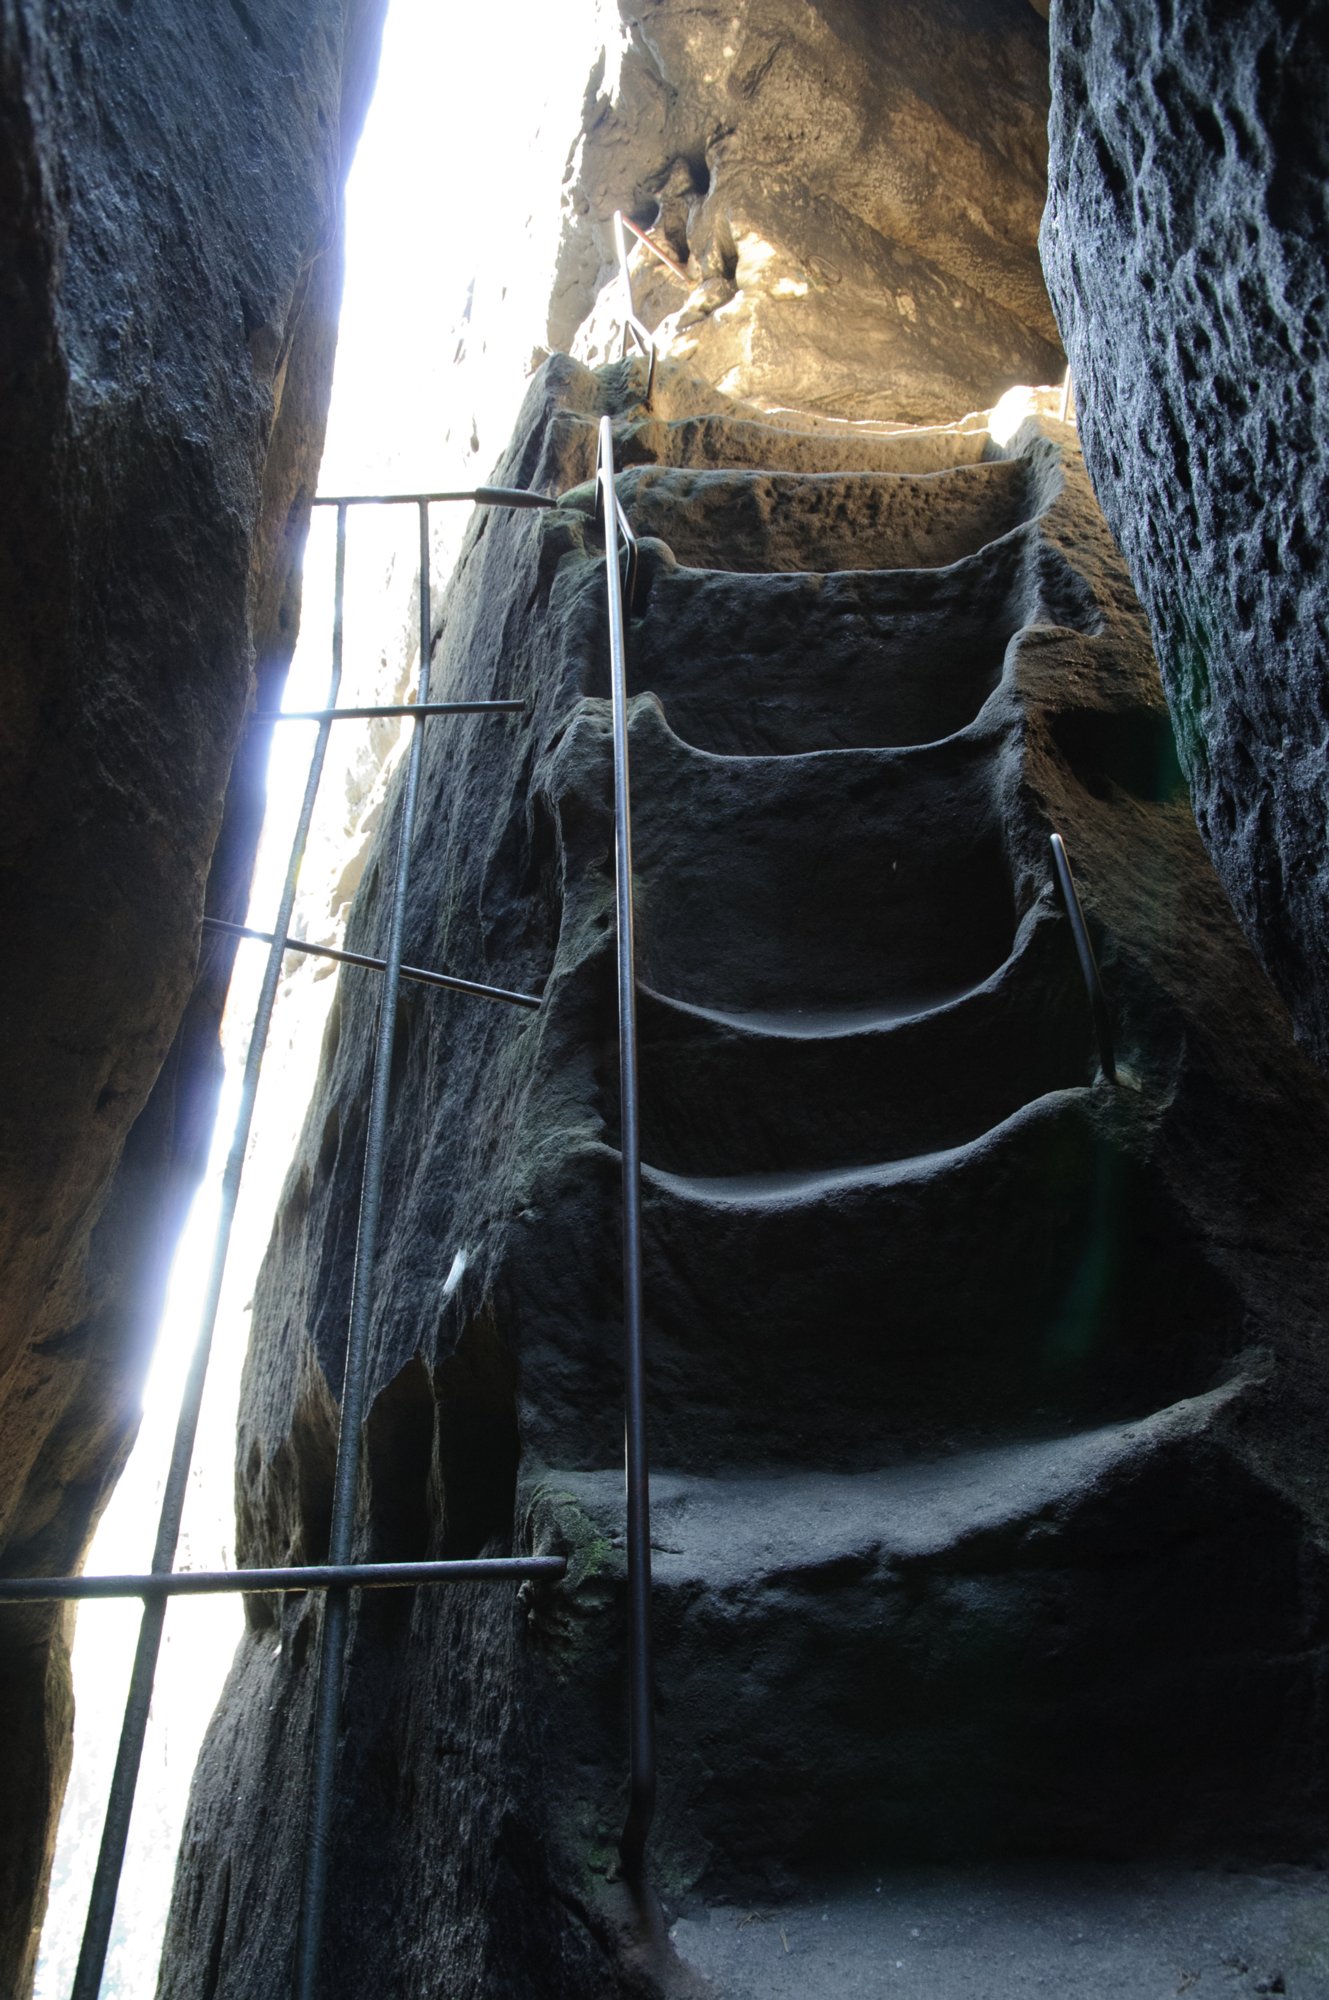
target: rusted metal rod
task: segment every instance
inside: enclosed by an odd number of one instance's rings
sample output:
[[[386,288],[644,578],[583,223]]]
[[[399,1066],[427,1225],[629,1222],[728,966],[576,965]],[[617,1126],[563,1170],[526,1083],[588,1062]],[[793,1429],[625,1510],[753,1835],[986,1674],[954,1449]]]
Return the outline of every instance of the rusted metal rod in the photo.
[[[655,337],[636,316],[634,308],[632,282],[629,267],[622,211],[615,210],[613,221],[619,273],[624,299],[624,351],[626,355],[628,335],[632,336],[641,351],[647,358],[647,379],[643,401],[649,410],[652,396],[657,358],[657,346]]]
[[[623,224],[644,247],[674,275],[685,283],[690,283],[687,272],[628,217],[623,215]]]

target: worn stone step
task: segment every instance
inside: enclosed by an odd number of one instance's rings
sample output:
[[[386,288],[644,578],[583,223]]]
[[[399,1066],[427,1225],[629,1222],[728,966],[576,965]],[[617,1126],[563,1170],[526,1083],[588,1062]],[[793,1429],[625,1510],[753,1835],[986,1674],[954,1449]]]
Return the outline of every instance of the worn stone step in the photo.
[[[1325,2000],[1329,1993],[1329,1883],[1316,1867],[1202,1868],[1173,1864],[1051,1862],[887,1871],[849,1878],[782,1901],[687,1902],[667,1928],[677,1958],[720,2000],[958,2000],[1171,2000],[1257,2000],[1257,1996],[1286,1995],[1289,2000]]]
[[[622,468],[640,464],[711,469],[831,473],[861,471],[920,474],[981,462],[992,450],[985,419],[979,414],[953,425],[917,426],[863,424],[794,412],[699,412],[671,418],[656,414],[614,420],[615,464]],[[559,412],[551,422],[551,436],[565,472],[583,482],[593,477],[597,448],[598,418],[570,410]]]
[[[683,1854],[700,1889],[745,1895],[794,1886],[840,1866],[1010,1852],[1060,1855],[1192,1848],[1234,1830],[1258,1845],[1264,1819],[1313,1827],[1320,1789],[1296,1754],[1318,1702],[1314,1633],[1326,1610],[1326,1561],[1307,1547],[1293,1511],[1221,1446],[1222,1423],[1242,1392],[1234,1383],[1126,1423],[911,1459],[862,1472],[679,1476],[659,1452],[651,1482],[653,1617],[661,1765],[669,1774],[654,1843],[658,1867]],[[617,1468],[545,1474],[541,1541],[600,1546],[600,1573],[585,1612],[607,1630],[619,1619],[624,1578],[622,1472]]]
[[[980,462],[990,441],[985,425],[874,429],[847,422],[815,430],[791,417],[789,424],[744,419],[716,414],[674,420],[644,419],[615,427],[616,460],[619,465],[650,464],[673,467],[831,473],[861,471],[919,474]]]
[[[633,705],[632,743],[638,970],[642,981],[670,999],[730,1010],[861,1005],[920,1012],[972,989],[1006,959],[1014,939],[1016,917],[997,804],[1001,769],[1000,741],[972,735],[916,750],[832,752],[764,759],[720,758],[691,749],[672,733],[657,702],[644,697]]]
[[[724,755],[794,754],[818,749],[917,745],[946,738],[972,721],[1000,680],[1010,639],[1039,613],[1038,553],[1030,528],[1019,528],[954,564],[935,570],[779,574],[763,577],[680,567],[663,548],[646,548],[627,648],[630,692],[655,692],[676,734],[697,747]],[[607,691],[607,667],[592,679],[592,692]]]
[[[638,536],[657,536],[688,567],[758,573],[943,567],[971,554],[1031,517],[1042,499],[1040,485],[1023,461],[1007,460],[958,467],[932,474],[799,474],[634,468],[619,474],[616,489]]]
[[[951,1148],[980,1135],[1033,1099],[1092,1080],[1095,1071],[1090,1020],[1065,923],[1046,903],[1026,919],[1010,957],[989,978],[956,999],[918,1014],[810,1011],[731,1013],[680,1004],[646,989],[639,1000],[642,1155],[654,1169],[694,1176],[866,1165]]]
[[[1097,1421],[1134,1414],[1202,1387],[1242,1339],[1241,1313],[1129,1152],[1129,1133],[1103,1129],[1122,1115],[1104,1087],[1050,1092],[963,1146],[855,1168],[717,1175],[644,1174],[643,1229],[651,1434],[659,1460],[685,1471],[770,1464],[861,1468],[941,1438],[990,1436],[1038,1421]],[[523,1356],[522,1431],[532,1449],[558,1463],[612,1463],[621,1448],[617,1321],[606,1329],[602,1304],[620,1285],[618,1153],[590,1144],[555,1186],[538,1188],[512,1229],[509,1264],[518,1299],[542,1300],[560,1283],[557,1339],[530,1341]]]

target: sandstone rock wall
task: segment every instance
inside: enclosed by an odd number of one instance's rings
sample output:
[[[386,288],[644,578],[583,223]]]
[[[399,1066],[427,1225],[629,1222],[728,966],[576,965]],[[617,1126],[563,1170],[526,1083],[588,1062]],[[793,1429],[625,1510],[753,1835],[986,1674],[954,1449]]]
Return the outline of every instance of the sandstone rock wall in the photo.
[[[1034,249],[1046,182],[1046,29],[1023,0],[943,0],[943,5],[878,4],[866,0],[724,0],[722,4],[621,0],[625,42],[590,91],[567,194],[568,217],[550,321],[550,345],[595,362],[617,355],[622,322],[613,285],[612,210],[621,206],[683,269],[680,280],[642,249],[632,251],[638,314],[669,339],[669,352],[728,393],[865,416],[947,422],[963,410],[991,406],[1011,383],[1058,380],[1063,364]]]
[[[661,1791],[650,1869],[673,1910],[823,1888],[888,1861],[1005,1852],[1305,1855],[1322,1823],[1326,1755],[1315,1695],[1324,1660],[1321,1312],[1329,1098],[1245,949],[1194,831],[1142,618],[1064,426],[1032,424],[1003,452],[974,427],[918,433],[772,425],[666,375],[649,417],[624,379],[553,361],[535,387],[500,477],[561,492],[590,476],[598,411],[615,413],[623,498],[644,536],[642,592],[630,623]],[[614,1863],[624,1792],[621,1313],[604,571],[585,486],[555,513],[475,522],[439,619],[438,692],[527,697],[525,718],[432,724],[405,945],[409,960],[545,994],[537,1016],[442,993],[403,997],[372,1334],[358,1547],[376,1558],[562,1549],[570,1572],[559,1589],[364,1594],[350,1645],[326,1970],[329,1997],[383,1985],[546,2000],[694,1992],[685,1954],[647,1962]],[[372,974],[342,973],[313,1104],[258,1291],[236,1463],[241,1561],[317,1560],[324,1548],[376,1000]],[[219,1994],[278,2000],[290,1976],[320,1606],[257,1599],[197,1776],[167,1944],[162,2000],[192,2000],[205,1966],[223,1967]],[[1088,1016],[1047,855],[1054,824],[1076,858],[1117,1020],[1122,1085],[1096,1077]],[[355,904],[352,941],[379,948],[395,833],[387,824]]]
[[[243,901],[261,809],[262,756],[236,753],[247,706],[279,687],[298,620],[298,559],[321,446],[340,292],[340,188],[372,78],[382,0],[273,0],[262,6],[181,6],[173,0],[7,0],[0,8],[0,393],[6,473],[0,507],[0,933],[10,954],[0,1038],[0,1550],[10,1571],[61,1572],[74,1567],[130,1441],[174,1229],[202,1159],[216,1086],[216,1027],[229,966],[225,952],[196,953],[202,903],[232,915]],[[63,1620],[45,1612],[4,1618],[2,1678],[11,1760],[0,1823],[0,1987],[25,1990],[50,1828],[68,1763],[69,1703]]]
[[[1166,0],[1063,0],[1053,9],[1051,166],[1042,255],[1072,364],[1087,465],[1150,619],[1202,835],[1248,936],[1321,1064],[1329,1062],[1329,794],[1324,760],[1329,729],[1329,598],[1324,553],[1329,516],[1326,224],[1329,217],[1329,7],[1250,0],[1224,13]]]

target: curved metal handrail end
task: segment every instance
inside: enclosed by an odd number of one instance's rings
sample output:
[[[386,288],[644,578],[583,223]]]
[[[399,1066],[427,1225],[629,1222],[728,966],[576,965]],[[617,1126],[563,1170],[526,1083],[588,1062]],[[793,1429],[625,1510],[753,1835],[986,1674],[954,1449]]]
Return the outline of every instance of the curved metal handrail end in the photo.
[[[1057,878],[1067,916],[1069,920],[1094,1023],[1101,1069],[1108,1082],[1116,1085],[1119,1081],[1115,1057],[1111,1019],[1099,971],[1064,841],[1058,832],[1052,832],[1050,838]]]

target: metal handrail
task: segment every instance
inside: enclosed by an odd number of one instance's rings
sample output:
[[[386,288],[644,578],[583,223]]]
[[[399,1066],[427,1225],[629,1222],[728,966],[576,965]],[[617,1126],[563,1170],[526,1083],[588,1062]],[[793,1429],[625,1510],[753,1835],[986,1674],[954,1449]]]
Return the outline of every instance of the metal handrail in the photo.
[[[35,1578],[0,1578],[0,1603],[107,1600],[132,1597],[150,1598],[215,1594],[277,1594],[335,1588],[408,1588],[446,1583],[560,1577],[567,1573],[567,1558],[559,1556],[524,1556],[367,1563],[274,1566],[215,1571],[184,1571]]]
[[[1050,840],[1059,887],[1071,929],[1090,1006],[1099,1052],[1100,1065],[1107,1082],[1118,1083],[1111,1019],[1100,975],[1065,844],[1060,834],[1052,832]]]
[[[689,283],[688,274],[680,265],[656,244],[646,232],[619,211],[624,226],[660,263],[682,282]]]
[[[472,489],[422,492],[340,495],[316,495],[311,504],[315,507],[332,506],[425,505],[444,502],[472,502],[478,505],[525,509],[554,507],[561,503],[556,499],[527,489],[481,486]]]
[[[642,1284],[641,1177],[638,1093],[636,987],[624,594],[618,559],[620,529],[626,529],[630,552],[636,547],[615,492],[612,427],[607,415],[599,425],[597,474],[605,539],[614,769],[615,885],[619,1030],[625,1365],[625,1455],[628,1594],[630,1792],[620,1849],[626,1873],[638,1877],[643,1870],[645,1842],[654,1810],[656,1783],[651,1617],[651,1567],[648,1445],[646,1429]]]
[[[412,982],[500,1001],[530,1009],[538,1009],[542,1004],[542,997],[403,964],[398,969],[401,978]],[[318,957],[379,972],[386,972],[388,962],[381,958],[287,936],[283,941],[285,951]],[[204,927],[222,934],[272,944],[275,934],[223,920],[204,918]]]
[[[337,707],[333,709],[257,711],[250,717],[251,725],[303,722],[429,717],[458,714],[507,713],[525,713],[528,705],[524,699],[486,699],[482,700],[426,703],[414,702]]]
[[[412,848],[423,761],[424,727],[421,719],[414,724],[402,796],[388,936],[379,1006],[341,1398],[328,1548],[328,1565],[339,1568],[351,1561],[361,1441],[367,1395],[368,1361],[400,982]],[[328,1590],[320,1639],[305,1860],[297,1938],[294,1989],[296,2000],[314,2000],[326,1901],[336,1760],[340,1730],[343,1671],[349,1630],[349,1591],[343,1586]],[[432,645],[429,501],[417,501],[419,537],[419,702],[428,703]]]
[[[164,1488],[152,1561],[153,1573],[169,1574],[173,1569],[241,1179],[255,1109],[260,1073],[280,980],[283,955],[274,937],[264,972],[246,1056],[236,1121],[223,1174],[220,1207],[200,1318],[182,1396]],[[164,1626],[166,1596],[145,1600],[71,2000],[97,2000],[105,1968]],[[330,723],[319,726],[279,901],[275,934],[285,936],[293,913],[299,867],[312,818],[330,735]],[[346,522],[346,506],[337,506],[332,658],[326,705],[335,706],[342,673]]]
[[[144,1605],[71,2000],[98,2000],[108,1952],[169,1597],[209,1590],[328,1588],[330,1606],[346,1603],[346,1590],[391,1582],[500,1581],[509,1575],[545,1574],[544,1558],[515,1558],[484,1563],[351,1565],[346,1562],[279,1571],[177,1572],[173,1567],[260,1076],[286,950],[303,950],[383,972],[402,977],[535,1008],[539,998],[400,965],[400,936],[385,960],[305,944],[289,937],[299,869],[312,819],[333,722],[356,712],[336,708],[342,672],[347,509],[353,506],[415,504],[420,512],[422,658],[419,702],[414,707],[418,724],[434,713],[518,711],[522,702],[428,704],[428,506],[434,501],[469,501],[486,506],[549,508],[559,500],[524,489],[479,487],[445,494],[315,495],[312,506],[337,508],[332,663],[325,707],[307,715],[319,724],[272,933],[205,917],[203,928],[230,935],[258,936],[271,946],[253,1018],[235,1124],[222,1178],[219,1211],[194,1345],[189,1360],[163,1492],[150,1573],[128,1577],[55,1577],[0,1580],[0,1601],[63,1601],[120,1595],[141,1596]],[[251,725],[297,717],[253,715]],[[411,759],[417,767],[420,731],[417,725]],[[387,1018],[395,1025],[395,1003]]]
[[[647,358],[647,379],[643,402],[648,409],[651,403],[657,360],[657,343],[654,335],[636,315],[624,228],[624,218],[621,210],[615,210],[613,220],[620,281],[624,300],[624,351],[626,355],[629,335],[635,340],[640,350]]]

